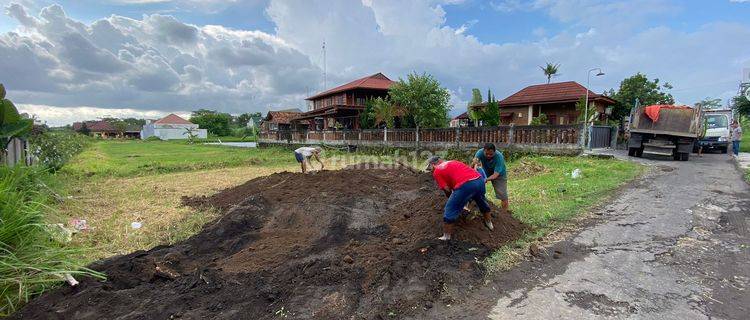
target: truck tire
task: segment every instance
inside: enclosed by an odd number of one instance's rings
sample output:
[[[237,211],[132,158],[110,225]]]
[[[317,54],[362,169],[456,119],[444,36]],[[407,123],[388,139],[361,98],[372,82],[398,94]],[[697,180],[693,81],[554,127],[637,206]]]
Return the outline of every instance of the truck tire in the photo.
[[[688,161],[689,159],[689,153],[680,153],[680,160],[683,161]]]
[[[728,147],[722,147],[720,150],[722,154],[724,154],[728,153]]]
[[[643,147],[639,148],[637,148],[636,151],[635,156],[640,158],[641,156],[642,158],[643,152]]]
[[[632,147],[628,149],[628,156],[634,157],[636,154],[637,148],[634,148]]]

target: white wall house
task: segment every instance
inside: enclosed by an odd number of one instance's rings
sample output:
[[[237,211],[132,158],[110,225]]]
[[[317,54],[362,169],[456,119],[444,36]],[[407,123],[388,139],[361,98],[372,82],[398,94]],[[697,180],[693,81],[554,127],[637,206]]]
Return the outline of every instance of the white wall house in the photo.
[[[163,118],[155,121],[150,120],[141,130],[141,139],[146,139],[153,136],[157,137],[163,140],[184,139],[188,139],[188,130],[191,129],[197,138],[203,139],[207,138],[207,129],[199,129],[199,125],[193,123],[174,114],[171,114]]]

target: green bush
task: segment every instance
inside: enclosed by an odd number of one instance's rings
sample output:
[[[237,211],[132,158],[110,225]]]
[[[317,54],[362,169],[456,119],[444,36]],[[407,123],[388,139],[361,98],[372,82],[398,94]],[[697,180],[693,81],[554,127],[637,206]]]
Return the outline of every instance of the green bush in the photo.
[[[85,274],[101,278],[103,275],[80,266],[74,257],[80,255],[80,249],[67,248],[58,239],[45,214],[49,209],[46,205],[51,197],[45,182],[46,173],[39,168],[35,169],[23,166],[11,168],[0,166],[0,316],[7,316],[34,296],[62,283],[64,274],[80,275]]]
[[[51,131],[36,135],[31,138],[31,152],[37,159],[39,164],[53,170],[58,170],[74,156],[82,151],[90,142],[91,138],[84,135],[69,131]]]
[[[155,141],[162,141],[162,139],[156,136],[151,136],[143,140],[146,141],[150,141],[148,142]]]

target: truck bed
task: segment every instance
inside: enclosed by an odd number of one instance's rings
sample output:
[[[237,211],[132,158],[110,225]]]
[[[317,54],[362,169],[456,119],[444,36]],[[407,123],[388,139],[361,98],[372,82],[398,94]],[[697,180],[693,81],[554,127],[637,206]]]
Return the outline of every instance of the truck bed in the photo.
[[[697,109],[674,109],[662,108],[659,114],[659,118],[657,122],[653,122],[645,113],[644,108],[640,108],[634,112],[633,121],[630,126],[630,132],[639,133],[659,134],[686,137],[698,137],[700,126],[698,122],[700,120],[696,116]]]

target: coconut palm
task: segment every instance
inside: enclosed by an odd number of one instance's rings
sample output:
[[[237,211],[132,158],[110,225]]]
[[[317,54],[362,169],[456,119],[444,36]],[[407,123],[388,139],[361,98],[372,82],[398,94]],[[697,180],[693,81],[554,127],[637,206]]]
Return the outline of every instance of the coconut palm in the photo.
[[[387,128],[394,128],[394,123],[395,117],[402,116],[405,114],[405,109],[401,107],[394,104],[390,99],[386,98],[379,97],[373,100],[373,111],[375,119],[375,124],[385,123]]]
[[[560,64],[553,64],[548,62],[544,67],[540,66],[540,67],[547,78],[547,84],[549,84],[553,76],[557,75]]]

